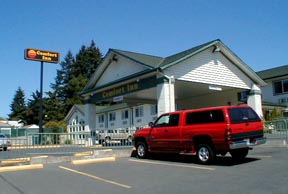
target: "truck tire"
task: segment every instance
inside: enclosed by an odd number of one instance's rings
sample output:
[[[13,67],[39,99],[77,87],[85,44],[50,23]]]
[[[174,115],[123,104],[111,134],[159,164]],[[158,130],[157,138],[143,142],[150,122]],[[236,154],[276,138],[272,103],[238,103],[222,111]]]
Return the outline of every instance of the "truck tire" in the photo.
[[[239,149],[231,150],[230,153],[233,159],[237,159],[239,160],[243,159],[248,155],[249,149],[247,148],[241,148],[243,149]]]
[[[137,157],[143,159],[141,158],[146,158],[148,151],[146,143],[142,142],[138,142],[136,146],[136,149]]]
[[[197,147],[197,154],[196,154],[198,162],[201,164],[207,164],[213,161],[215,157],[215,154],[213,150],[210,145],[206,144],[199,144]]]

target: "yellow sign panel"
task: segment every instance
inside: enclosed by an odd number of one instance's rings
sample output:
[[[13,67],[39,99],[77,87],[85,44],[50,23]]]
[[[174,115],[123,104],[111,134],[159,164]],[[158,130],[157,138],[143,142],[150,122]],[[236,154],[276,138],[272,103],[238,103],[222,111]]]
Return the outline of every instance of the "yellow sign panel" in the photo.
[[[41,50],[37,49],[27,48],[29,49],[25,49],[25,53],[24,58],[27,60],[41,61],[45,62],[54,63],[59,63],[60,55],[58,52],[54,52]]]

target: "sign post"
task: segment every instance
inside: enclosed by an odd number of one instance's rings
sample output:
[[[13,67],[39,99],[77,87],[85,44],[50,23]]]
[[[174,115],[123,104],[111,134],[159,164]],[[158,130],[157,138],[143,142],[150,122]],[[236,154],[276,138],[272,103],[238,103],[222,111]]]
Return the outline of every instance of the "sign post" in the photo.
[[[55,52],[39,50],[40,49],[35,49],[27,48],[29,49],[25,49],[24,58],[27,60],[39,61],[41,62],[40,77],[40,97],[39,104],[40,102],[39,109],[39,144],[43,143],[42,142],[43,124],[43,70],[44,62],[53,63],[59,63],[60,55],[59,53]]]

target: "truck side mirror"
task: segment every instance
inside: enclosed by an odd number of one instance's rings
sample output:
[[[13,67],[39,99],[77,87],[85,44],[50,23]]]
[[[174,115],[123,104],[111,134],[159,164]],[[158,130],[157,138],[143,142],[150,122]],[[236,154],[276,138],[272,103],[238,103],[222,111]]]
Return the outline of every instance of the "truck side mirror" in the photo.
[[[154,125],[154,123],[153,122],[149,122],[148,126],[149,125],[151,127],[155,126]]]

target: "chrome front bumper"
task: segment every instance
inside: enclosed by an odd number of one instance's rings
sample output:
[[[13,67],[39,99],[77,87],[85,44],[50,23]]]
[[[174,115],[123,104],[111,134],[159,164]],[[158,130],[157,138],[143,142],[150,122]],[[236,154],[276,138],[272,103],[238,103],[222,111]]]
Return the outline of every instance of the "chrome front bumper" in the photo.
[[[264,137],[262,138],[258,138],[254,139],[251,143],[250,140],[251,139],[247,139],[242,141],[232,142],[233,143],[228,146],[230,147],[228,148],[233,149],[248,148],[254,146],[260,145],[261,144],[265,144],[266,142],[266,138]]]

